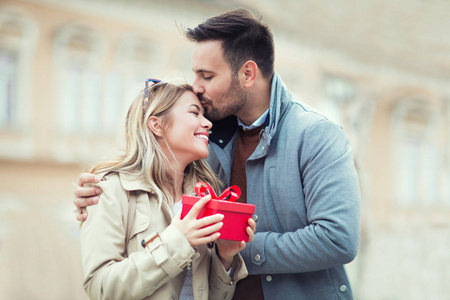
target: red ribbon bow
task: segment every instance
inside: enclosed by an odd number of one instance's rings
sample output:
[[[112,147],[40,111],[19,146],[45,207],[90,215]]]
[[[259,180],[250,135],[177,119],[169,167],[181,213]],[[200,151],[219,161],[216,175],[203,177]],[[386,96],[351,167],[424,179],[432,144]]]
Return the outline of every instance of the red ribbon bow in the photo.
[[[203,197],[209,194],[211,195],[211,199],[225,200],[229,201],[234,202],[240,197],[241,193],[241,191],[239,187],[235,185],[231,186],[223,191],[223,192],[218,198],[214,191],[210,185],[204,182],[198,182],[195,186],[195,192],[198,196]],[[208,194],[206,194],[206,191],[208,191]],[[228,199],[226,198],[229,197]]]

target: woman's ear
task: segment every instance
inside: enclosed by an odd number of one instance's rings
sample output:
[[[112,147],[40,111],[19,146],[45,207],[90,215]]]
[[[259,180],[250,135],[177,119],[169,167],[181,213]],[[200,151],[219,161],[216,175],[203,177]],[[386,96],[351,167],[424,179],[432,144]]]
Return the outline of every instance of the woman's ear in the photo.
[[[158,117],[154,116],[150,116],[147,121],[147,125],[149,129],[153,132],[154,135],[158,137],[162,137],[163,135],[163,130]]]

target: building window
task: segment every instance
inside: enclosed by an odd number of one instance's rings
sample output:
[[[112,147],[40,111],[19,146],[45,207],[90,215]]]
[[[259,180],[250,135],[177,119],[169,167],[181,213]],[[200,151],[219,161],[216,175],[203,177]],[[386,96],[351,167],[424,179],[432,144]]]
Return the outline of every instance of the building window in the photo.
[[[13,127],[16,122],[16,111],[17,109],[16,104],[18,103],[17,94],[17,88],[18,82],[17,78],[18,66],[18,62],[17,53],[3,49],[0,49],[0,70],[3,70],[0,74],[0,128],[4,128]]]
[[[355,96],[355,88],[354,84],[351,80],[341,77],[329,74],[324,77],[324,91],[325,97],[324,101],[320,104],[320,108],[328,118],[342,125],[345,123],[343,112],[343,106],[353,100]]]
[[[443,120],[440,112],[438,108],[420,99],[407,99],[409,100],[400,101],[393,110],[392,121],[392,134],[393,156],[394,160],[392,173],[396,197],[401,207],[423,207],[436,205],[441,203],[444,195],[440,188],[441,166],[443,155],[440,146],[443,134]]]
[[[55,57],[56,71],[58,83],[58,95],[56,101],[59,106],[57,116],[60,134],[75,134],[92,135],[101,131],[101,116],[102,80],[101,75],[102,59],[105,50],[98,35],[94,32],[81,26],[71,25],[60,30],[57,34],[55,41]]]
[[[156,43],[151,40],[137,37],[127,37],[122,40],[118,49],[117,56],[117,69],[123,77],[123,90],[124,104],[127,110],[130,104],[143,89],[145,86],[145,79],[158,77],[163,79],[166,64],[167,66],[167,56],[160,44]]]
[[[37,29],[35,25],[28,19],[21,15],[11,11],[0,11],[0,111],[0,129],[13,130],[24,130],[26,127],[26,123],[30,121],[31,102],[30,99],[30,87],[31,61],[34,51]]]

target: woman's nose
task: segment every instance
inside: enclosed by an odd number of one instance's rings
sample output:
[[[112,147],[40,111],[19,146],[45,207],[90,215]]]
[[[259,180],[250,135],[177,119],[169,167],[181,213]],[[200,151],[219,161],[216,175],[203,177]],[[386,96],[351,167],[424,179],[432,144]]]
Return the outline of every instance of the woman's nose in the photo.
[[[210,121],[204,117],[203,118],[202,127],[208,130],[210,130],[212,128],[212,124],[211,121]]]

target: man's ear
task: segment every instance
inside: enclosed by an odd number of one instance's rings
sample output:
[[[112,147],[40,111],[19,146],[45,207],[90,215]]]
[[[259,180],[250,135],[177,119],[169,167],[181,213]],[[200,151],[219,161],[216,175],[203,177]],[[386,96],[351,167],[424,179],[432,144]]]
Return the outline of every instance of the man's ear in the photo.
[[[243,87],[248,88],[252,87],[253,85],[256,81],[258,74],[258,68],[257,64],[253,61],[252,60],[248,60],[242,67],[240,72],[242,75]]]
[[[163,135],[163,130],[158,117],[154,116],[150,116],[147,121],[147,125],[149,129],[153,132],[154,135],[158,137],[162,137]]]

